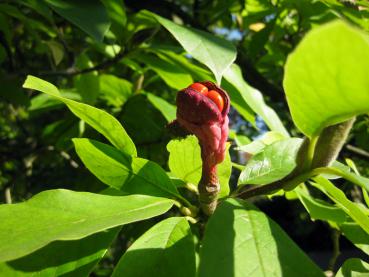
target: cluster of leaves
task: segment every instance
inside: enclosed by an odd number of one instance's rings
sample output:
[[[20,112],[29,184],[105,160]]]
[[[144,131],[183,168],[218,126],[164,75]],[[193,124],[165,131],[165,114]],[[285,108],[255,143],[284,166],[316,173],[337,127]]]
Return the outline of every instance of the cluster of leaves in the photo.
[[[368,81],[366,71],[369,66],[368,21],[368,4],[362,0],[354,4],[343,1],[159,1],[155,7],[148,1],[98,1],[23,0],[0,3],[0,53],[2,94],[0,126],[0,185],[6,194],[8,204],[0,205],[0,275],[12,276],[29,274],[87,276],[104,256],[109,258],[108,248],[120,233],[131,246],[114,261],[115,267],[94,274],[122,276],[307,276],[323,276],[323,272],[288,236],[277,224],[249,202],[239,199],[245,188],[273,188],[265,192],[284,194],[282,189],[290,190],[288,198],[300,200],[312,219],[325,221],[368,255],[369,240],[369,180],[359,175],[354,163],[348,159],[347,166],[337,162],[328,167],[310,167],[319,152],[319,138],[329,125],[341,123],[369,111]],[[175,118],[175,92],[198,80],[209,80],[220,83],[229,93],[234,110],[244,121],[233,120],[231,137],[240,152],[254,155],[245,166],[232,163],[230,153],[218,168],[221,185],[220,205],[207,222],[197,211],[197,186],[201,176],[200,150],[196,138],[191,136],[181,140],[172,139],[164,126]],[[362,188],[363,203],[355,203],[329,180],[341,177]],[[291,121],[282,120],[264,100],[263,94],[283,107],[282,80],[293,122],[298,129],[291,128]],[[352,272],[368,272],[368,265],[359,260],[348,260],[336,275],[346,276]],[[252,142],[244,133],[256,134],[260,119],[270,131]],[[241,171],[236,190],[231,192],[230,181],[233,166]],[[309,142],[307,152],[300,153],[305,144],[301,138],[289,136],[301,132]],[[364,118],[359,120],[362,144],[367,134]],[[339,16],[357,27],[338,21],[320,26]],[[19,204],[11,204],[11,197],[18,202],[40,191],[44,191]],[[147,225],[135,223],[146,219]],[[320,199],[313,194],[320,190]],[[295,47],[309,30],[302,42]]]

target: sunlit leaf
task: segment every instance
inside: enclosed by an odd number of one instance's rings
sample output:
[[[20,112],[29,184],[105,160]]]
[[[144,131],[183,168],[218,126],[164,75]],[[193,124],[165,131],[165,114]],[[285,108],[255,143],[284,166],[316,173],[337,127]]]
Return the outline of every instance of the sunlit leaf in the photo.
[[[121,196],[114,196],[102,195],[85,192],[77,192],[61,189],[41,192],[26,202],[18,204],[6,204],[0,206],[0,220],[2,223],[0,226],[0,261],[6,261],[16,259],[32,252],[44,246],[53,241],[60,240],[73,240],[80,239],[92,234],[114,227],[149,218],[159,215],[167,211],[172,206],[173,201],[169,199],[139,195]]]
[[[191,276],[195,276],[196,267],[195,258],[195,249],[194,240],[188,223],[186,219],[179,217],[172,217],[162,221],[150,229],[133,243],[119,261],[114,271],[113,276],[130,276],[134,277],[139,276],[160,276],[164,277],[181,276],[186,277]]]
[[[310,137],[318,135],[325,127],[347,120],[356,115],[369,112],[369,79],[367,73],[369,66],[369,38],[366,34],[340,21],[336,21],[314,29],[308,33],[288,59],[285,69],[284,86],[293,121],[302,133]]]
[[[299,276],[324,276],[323,272],[309,258],[287,235],[277,224],[254,206],[244,201],[233,199],[229,199],[222,202],[208,222],[206,227],[202,246],[200,250],[200,256],[199,277],[216,276],[261,276],[265,277],[274,276],[294,277]]]
[[[78,117],[83,120],[107,138],[114,146],[128,154],[133,155],[137,155],[135,146],[134,144],[118,120],[106,112],[97,108],[62,97],[62,96],[56,87],[52,84],[36,77],[32,76],[28,76],[23,86],[25,88],[37,90],[45,93],[65,103],[72,112]]]
[[[277,141],[265,147],[262,152],[260,152],[251,158],[246,165],[239,178],[239,184],[268,184],[280,180],[285,177],[294,170],[297,165],[297,155],[303,140],[298,138],[291,138]]]

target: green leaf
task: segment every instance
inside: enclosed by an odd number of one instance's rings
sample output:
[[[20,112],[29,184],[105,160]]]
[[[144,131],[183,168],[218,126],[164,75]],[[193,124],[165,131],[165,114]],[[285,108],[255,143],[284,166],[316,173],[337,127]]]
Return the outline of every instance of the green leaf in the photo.
[[[71,22],[91,36],[98,41],[101,42],[103,39],[110,26],[109,18],[106,10],[104,6],[100,1],[96,0],[83,1],[63,0],[44,0],[55,12],[66,19]]]
[[[369,179],[365,177],[358,175],[355,173],[350,171],[350,169],[342,164],[336,163],[333,167],[329,167],[326,169],[330,170],[329,169],[333,170],[333,172],[351,182],[361,187],[367,191],[369,191]]]
[[[59,241],[53,242],[42,248],[28,255],[15,260],[4,263],[0,263],[0,276],[24,277],[37,275],[41,277],[58,276],[88,276],[91,271],[99,261],[106,253],[107,249],[114,239],[120,228],[115,228],[110,230],[97,233],[79,240],[67,241]]]
[[[45,43],[47,44],[47,45],[50,49],[54,62],[55,65],[58,65],[62,60],[64,56],[64,50],[63,45],[58,42],[51,40]]]
[[[106,137],[114,146],[128,154],[136,156],[137,154],[136,149],[134,144],[118,120],[106,112],[97,108],[62,97],[57,88],[52,84],[36,77],[29,75],[23,85],[24,88],[32,89],[40,91],[52,96],[66,104],[71,111],[78,117],[83,120],[96,130]]]
[[[186,182],[191,184],[198,185],[201,178],[202,170],[201,150],[196,137],[194,136],[188,136],[184,139],[176,140],[172,140],[168,143],[167,148],[170,154],[168,164],[170,170],[173,175],[182,180]],[[220,198],[229,194],[229,181],[231,173],[231,162],[229,152],[228,150],[224,161],[218,166],[218,175],[221,188],[219,195]]]
[[[78,75],[74,77],[74,86],[79,94],[80,94],[84,103],[93,104],[98,96],[100,91],[99,86],[99,82],[98,75],[97,71],[93,71],[88,73]],[[87,55],[83,53],[77,57],[76,62],[76,67],[81,70],[93,67],[93,64]]]
[[[278,132],[272,131],[268,132],[267,132],[260,137],[260,138],[248,143],[248,144],[240,146],[236,148],[237,150],[242,151],[255,155],[263,150],[266,146],[271,144],[277,141],[281,140],[285,138],[285,136]]]
[[[155,56],[139,53],[136,58],[143,63],[144,63],[151,69],[157,73],[165,82],[169,86],[177,90],[180,90],[188,86],[193,83],[193,79],[189,73],[181,67],[175,63],[169,60],[163,60]]]
[[[277,141],[265,147],[263,151],[258,153],[249,160],[239,178],[239,184],[243,185],[246,184],[268,184],[282,179],[292,172],[297,165],[297,156],[303,140],[298,138],[291,138]]]
[[[116,189],[124,191],[133,194],[143,194],[147,195],[171,197],[179,195],[177,190],[163,169],[155,163],[144,159],[129,156],[108,145],[96,141],[83,138],[79,139],[74,138],[73,141],[78,155],[87,168],[100,180],[104,183]]]
[[[122,106],[132,94],[132,83],[124,79],[119,78],[113,75],[103,74],[99,76],[100,92],[101,98],[106,100],[108,104],[118,108]]]
[[[108,15],[112,23],[110,28],[115,35],[119,40],[123,39],[127,17],[124,9],[124,5],[122,0],[101,0],[105,7]]]
[[[308,212],[312,220],[318,220],[331,221],[337,223],[343,223],[346,219],[346,215],[344,211],[340,208],[322,200],[314,198],[306,192],[298,187],[296,187],[295,192],[303,205]]]
[[[208,222],[206,227],[202,246],[200,250],[200,256],[199,277],[216,276],[263,276],[267,277],[272,276],[282,276],[286,277],[305,276],[324,276],[323,272],[308,258],[277,224],[254,206],[244,201],[233,199],[229,199],[222,202]]]
[[[353,243],[356,247],[360,249],[365,253],[369,255],[369,234],[364,231],[359,225],[353,222],[346,222],[342,224],[341,223],[339,227],[345,237]]]
[[[314,178],[317,183],[310,183],[313,185],[324,193],[333,201],[348,215],[358,224],[362,227],[365,232],[369,234],[369,220],[368,216],[359,205],[350,201],[346,196],[343,191],[334,186],[335,185],[323,177],[319,176]]]
[[[271,131],[275,131],[280,133],[286,137],[290,137],[287,131],[284,127],[283,124],[274,110],[267,105],[264,101],[262,94],[257,90],[246,83],[243,78],[241,70],[235,63],[232,66],[228,68],[224,75],[225,80],[229,82],[231,86],[231,91],[235,94],[239,94],[242,98],[252,110],[262,118]],[[231,94],[231,102],[232,100],[232,96]]]
[[[352,27],[340,21],[336,21],[314,29],[306,35],[295,51],[289,56],[285,69],[284,87],[292,116],[294,122],[301,132],[310,137],[317,136],[325,127],[345,121],[356,115],[369,112],[369,80],[367,73],[369,66],[369,40],[367,35]]]
[[[150,144],[157,143],[163,140],[166,131],[165,128],[167,121],[160,111],[148,100],[147,96],[142,93],[139,93],[129,99],[125,104],[121,114],[120,119],[124,127],[130,135],[136,144]]]
[[[365,277],[369,275],[369,264],[357,258],[351,258],[347,260],[346,260],[335,276],[338,277]]]
[[[157,224],[136,240],[119,261],[114,271],[113,276],[123,276],[127,277],[146,276],[159,276],[164,277],[181,276],[185,277],[194,276],[196,271],[194,238],[191,233],[190,227],[186,219],[179,217],[173,217],[164,220]]]
[[[154,18],[164,27],[169,31],[188,53],[200,62],[206,65],[213,73],[218,83],[220,84],[221,78],[225,71],[234,61],[236,57],[236,49],[232,43],[224,39],[215,36],[209,33],[191,28],[182,26],[174,23],[171,21],[147,11],[146,14]]]
[[[150,102],[161,112],[168,122],[170,122],[176,119],[176,107],[168,102],[162,98],[157,96],[150,93],[147,93],[147,97]]]
[[[102,195],[84,192],[77,192],[60,189],[41,192],[29,200],[19,204],[6,204],[0,206],[0,220],[2,223],[0,226],[0,261],[6,261],[16,259],[32,252],[42,247],[55,240],[73,240],[80,239],[92,234],[114,227],[149,218],[159,215],[167,211],[173,205],[173,201],[169,199],[140,195],[120,196],[114,196]]]

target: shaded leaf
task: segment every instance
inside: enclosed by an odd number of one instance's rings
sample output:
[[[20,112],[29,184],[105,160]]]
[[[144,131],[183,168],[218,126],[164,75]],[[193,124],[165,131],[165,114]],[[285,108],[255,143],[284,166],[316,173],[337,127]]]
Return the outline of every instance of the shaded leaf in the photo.
[[[147,97],[150,102],[161,112],[168,122],[170,122],[176,119],[176,107],[168,102],[162,98],[157,96],[150,93],[147,93]]]
[[[109,17],[104,6],[100,1],[96,0],[83,1],[63,0],[44,0],[55,12],[66,19],[71,22],[91,36],[99,42],[103,40],[103,38],[108,30],[110,25]]]
[[[369,255],[369,234],[364,231],[357,223],[351,222],[346,222],[344,223],[339,225],[340,230],[341,230],[343,235],[349,240],[358,248],[362,250],[365,253]]]
[[[354,277],[352,276],[359,277],[365,277],[369,275],[369,264],[357,258],[352,258],[347,260],[346,260],[335,276],[338,277]]]
[[[312,196],[298,187],[294,190],[303,205],[310,215],[311,219],[316,220],[320,220],[331,221],[337,223],[343,223],[346,219],[346,214],[342,209],[322,200],[313,198]]]
[[[115,107],[121,107],[127,100],[132,94],[132,90],[133,84],[128,81],[124,79],[119,78],[113,75],[105,74],[99,75],[99,84],[100,88],[101,98],[106,100],[109,104]]]
[[[369,234],[369,219],[367,215],[364,211],[364,208],[359,206],[358,204],[353,202],[348,199],[343,191],[339,189],[332,183],[328,180],[320,176],[313,178],[317,183],[310,183],[313,185],[324,193],[333,201],[348,215],[358,224],[362,227],[365,232]]]
[[[146,64],[149,68],[156,72],[165,82],[169,86],[177,90],[180,90],[188,86],[193,83],[193,79],[189,73],[181,67],[169,60],[163,60],[158,57],[150,55],[146,55],[142,53],[136,56],[141,62]]]

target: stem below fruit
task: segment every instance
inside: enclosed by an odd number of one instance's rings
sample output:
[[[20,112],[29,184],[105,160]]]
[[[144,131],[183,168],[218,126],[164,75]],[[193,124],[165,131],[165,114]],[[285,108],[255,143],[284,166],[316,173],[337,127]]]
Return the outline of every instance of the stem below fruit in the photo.
[[[212,215],[216,209],[217,203],[218,194],[220,190],[220,186],[217,174],[217,166],[210,168],[205,164],[203,164],[202,171],[202,176],[198,187],[199,191],[199,200],[201,208],[204,214],[208,216]]]

